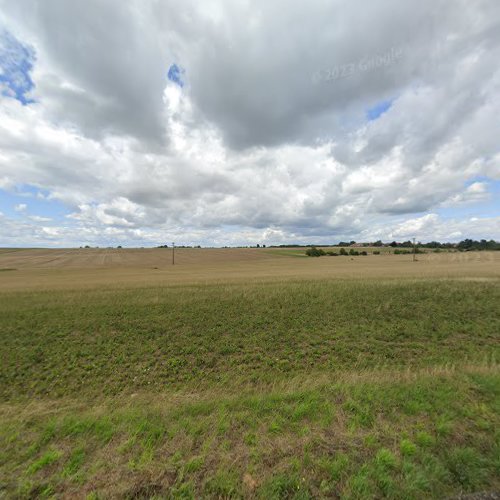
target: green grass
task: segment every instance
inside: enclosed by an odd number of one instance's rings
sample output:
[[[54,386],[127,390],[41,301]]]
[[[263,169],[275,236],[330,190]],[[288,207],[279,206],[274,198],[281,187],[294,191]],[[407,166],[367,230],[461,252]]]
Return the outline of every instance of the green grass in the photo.
[[[289,257],[306,257],[305,251],[306,253],[307,248],[273,248],[264,250],[266,253],[273,255],[277,255]]]
[[[498,358],[500,319],[498,312],[500,288],[496,282],[467,282],[425,281],[408,283],[396,281],[386,283],[345,281],[240,285],[216,285],[114,290],[58,291],[2,294],[0,304],[0,328],[2,332],[0,347],[0,396],[6,400],[39,397],[63,397],[74,394],[90,396],[147,390],[181,389],[219,384],[265,384],[310,374],[389,367],[421,367]]]
[[[109,289],[4,293],[0,295],[0,496],[23,498],[59,496],[141,498],[444,498],[463,492],[500,489],[500,371],[497,364],[500,351],[499,284],[494,281],[390,281],[329,281]]]
[[[417,380],[383,381],[351,381],[315,386],[303,390],[247,395],[207,394],[202,401],[159,402],[154,395],[130,401],[112,398],[97,406],[72,403],[46,413],[22,410],[3,417],[0,433],[2,445],[1,471],[12,480],[6,487],[13,493],[30,485],[27,491],[73,491],[79,487],[109,495],[108,475],[115,477],[114,494],[125,497],[140,488],[159,494],[175,491],[193,497],[238,497],[252,494],[264,498],[307,498],[336,495],[346,498],[380,497],[405,498],[441,498],[456,492],[498,487],[499,417],[495,407],[499,399],[500,376],[490,368],[477,371],[420,375]],[[445,420],[450,431],[443,434],[438,430]],[[370,412],[372,419],[358,419],[360,413]],[[420,402],[417,409],[407,403],[413,400]],[[279,429],[272,427],[278,419]],[[222,418],[228,424],[220,427]]]

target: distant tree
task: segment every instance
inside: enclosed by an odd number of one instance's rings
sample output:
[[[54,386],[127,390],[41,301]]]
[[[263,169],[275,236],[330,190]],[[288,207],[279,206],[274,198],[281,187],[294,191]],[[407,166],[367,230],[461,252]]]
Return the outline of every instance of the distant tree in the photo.
[[[439,242],[435,241],[432,241],[423,245],[424,246],[428,248],[439,248],[443,245]]]
[[[500,250],[500,243],[498,243],[494,240],[488,240],[482,239],[479,241],[470,239],[466,239],[458,242],[457,248],[462,251],[481,250]]]

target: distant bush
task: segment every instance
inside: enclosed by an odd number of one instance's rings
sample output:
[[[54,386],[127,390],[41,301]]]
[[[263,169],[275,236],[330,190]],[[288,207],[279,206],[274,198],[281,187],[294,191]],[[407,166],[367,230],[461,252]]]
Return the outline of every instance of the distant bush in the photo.
[[[310,247],[310,248],[306,250],[306,255],[312,257],[319,257],[325,255],[325,252],[321,249],[316,248],[318,247]]]
[[[414,254],[412,253],[420,254],[425,253],[425,252],[417,248],[415,250],[411,249],[412,250],[396,249],[394,250],[394,254],[398,255],[399,254],[404,254],[402,255],[409,254]]]
[[[306,255],[311,257],[330,256],[366,256],[370,254],[365,250],[358,251],[353,248],[346,249],[342,247],[338,253],[334,251],[330,250],[325,251],[322,249],[312,246],[305,251]],[[426,252],[418,248],[415,249],[411,248],[394,248],[393,253],[396,255],[410,255],[414,253],[421,254]],[[378,250],[374,250],[372,255],[380,255],[382,251]]]

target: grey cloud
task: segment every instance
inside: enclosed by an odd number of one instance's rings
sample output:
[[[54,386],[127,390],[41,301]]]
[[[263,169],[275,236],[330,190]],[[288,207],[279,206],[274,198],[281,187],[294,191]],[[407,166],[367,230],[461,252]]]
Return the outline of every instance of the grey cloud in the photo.
[[[307,5],[287,1],[243,3],[150,1],[68,2],[62,0],[1,2],[3,18],[12,32],[34,47],[38,55],[34,75],[36,103],[25,108],[7,98],[0,99],[0,180],[6,187],[21,183],[40,185],[71,208],[71,221],[93,234],[101,228],[135,238],[143,230],[157,235],[178,228],[204,239],[210,233],[225,241],[237,241],[237,231],[257,237],[267,232],[286,238],[368,235],[370,225],[388,233],[394,217],[434,210],[449,200],[484,199],[464,192],[467,180],[479,175],[500,178],[498,155],[499,113],[500,4],[494,0],[459,1],[451,8],[449,2],[427,0],[411,5],[396,0],[312,2]],[[179,96],[184,106],[170,107],[166,74],[173,61],[185,68],[186,85]],[[392,107],[379,118],[367,123],[365,111],[383,100],[392,100]],[[350,64],[355,66],[348,75],[315,81],[313,75]],[[400,55],[386,64],[369,65],[395,48]]]
[[[259,145],[268,146],[285,142],[310,140],[338,129],[337,115],[351,108],[360,108],[407,85],[427,71],[429,55],[436,51],[439,40],[462,29],[470,9],[463,1],[452,12],[446,2],[424,1],[409,8],[397,0],[315,3],[307,7],[282,1],[247,5],[237,3],[224,6],[225,14],[214,20],[193,1],[180,7],[172,2],[87,2],[83,4],[58,0],[48,0],[40,9],[33,0],[24,0],[14,4],[4,2],[6,11],[11,13],[37,43],[42,61],[46,59],[56,74],[46,74],[39,84],[40,98],[52,102],[52,111],[57,119],[76,123],[89,137],[108,132],[134,135],[142,140],[163,141],[165,129],[161,106],[168,65],[175,61],[186,67],[191,95],[200,115],[218,126],[230,146],[237,148]],[[400,61],[388,68],[358,73],[330,84],[314,85],[311,78],[316,71],[363,60],[384,53],[395,47],[404,51]],[[66,79],[74,88],[62,87]]]
[[[168,47],[161,33],[150,28],[155,24],[150,8],[144,3],[111,1],[107,2],[91,1],[83,3],[60,0],[49,0],[41,4],[34,0],[15,2],[3,2],[3,8],[24,28],[21,32],[34,41],[38,51],[41,64],[50,69],[50,73],[41,75],[42,80],[37,83],[37,98],[52,104],[50,111],[57,121],[76,124],[88,136],[99,137],[108,132],[137,136],[142,140],[162,142],[163,137],[162,94],[169,62]]]

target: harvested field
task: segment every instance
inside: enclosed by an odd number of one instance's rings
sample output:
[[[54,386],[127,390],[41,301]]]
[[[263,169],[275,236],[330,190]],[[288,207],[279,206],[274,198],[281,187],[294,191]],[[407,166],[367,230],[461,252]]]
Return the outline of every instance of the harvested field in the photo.
[[[408,278],[500,279],[500,252],[429,253],[418,255],[418,262],[412,262],[412,256],[387,254],[350,257],[334,257],[308,258],[304,256],[305,249],[180,249],[175,250],[175,266],[171,265],[171,249],[79,249],[57,250],[25,249],[5,250],[0,253],[0,269],[14,269],[16,272],[4,273],[0,279],[0,290],[46,287],[60,287],[64,288],[123,285],[138,286],[227,281],[309,279],[358,279],[375,278],[379,279]]]

